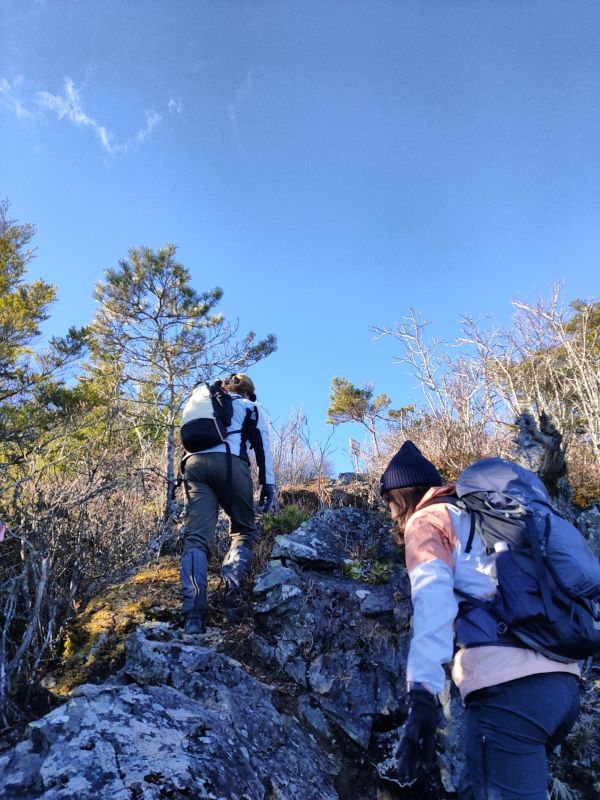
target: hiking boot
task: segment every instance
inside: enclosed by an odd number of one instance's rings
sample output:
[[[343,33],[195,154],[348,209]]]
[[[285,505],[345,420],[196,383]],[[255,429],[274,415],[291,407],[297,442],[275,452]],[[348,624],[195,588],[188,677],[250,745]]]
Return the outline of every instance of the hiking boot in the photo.
[[[184,633],[187,635],[201,635],[206,633],[205,618],[196,616],[191,617],[186,618],[184,624]]]
[[[205,620],[208,606],[207,597],[207,576],[208,562],[206,553],[202,550],[197,548],[192,548],[182,556],[180,576],[183,596],[182,613],[185,621],[184,626],[185,633],[194,634],[200,634],[205,632]]]
[[[239,624],[247,614],[247,607],[239,587],[235,585],[226,587],[223,600],[223,613],[228,623],[233,624]]]
[[[232,624],[238,624],[248,614],[248,607],[244,596],[247,574],[249,570],[252,557],[252,549],[245,545],[233,544],[227,554],[223,563],[222,574],[225,584],[225,590],[223,602],[223,613],[228,622]]]

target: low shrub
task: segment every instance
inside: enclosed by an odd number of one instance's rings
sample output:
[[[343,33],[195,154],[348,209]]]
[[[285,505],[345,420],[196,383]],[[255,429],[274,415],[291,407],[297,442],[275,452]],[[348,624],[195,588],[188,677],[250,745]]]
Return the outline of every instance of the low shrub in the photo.
[[[297,529],[304,522],[309,519],[310,514],[295,505],[288,505],[280,511],[268,512],[263,515],[262,522],[264,532],[267,536],[278,535],[291,532]]]

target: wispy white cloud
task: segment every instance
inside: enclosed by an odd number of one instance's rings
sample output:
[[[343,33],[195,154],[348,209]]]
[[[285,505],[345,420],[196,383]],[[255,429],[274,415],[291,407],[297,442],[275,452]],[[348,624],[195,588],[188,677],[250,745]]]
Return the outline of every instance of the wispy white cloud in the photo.
[[[167,106],[171,113],[181,113],[183,108],[181,99],[170,96]]]
[[[238,113],[241,106],[247,102],[253,91],[256,69],[254,66],[250,66],[246,72],[243,82],[236,92],[234,99],[227,105],[227,113],[232,124],[236,125],[238,121]]]
[[[149,136],[150,136],[153,130],[163,119],[162,115],[157,112],[149,109],[146,113],[146,123],[144,128],[143,128],[137,133],[136,140],[141,143]]]
[[[227,114],[230,119],[233,142],[241,158],[246,159],[247,155],[240,127],[240,112],[249,102],[254,91],[255,78],[258,70],[256,66],[250,66],[247,70],[241,84],[238,88],[233,99],[227,106]]]
[[[6,107],[12,110],[18,118],[29,118],[33,117],[33,113],[24,106],[21,100],[17,95],[19,87],[23,81],[22,76],[18,76],[11,84],[8,80],[4,78],[0,79],[0,102]]]
[[[55,113],[59,120],[66,119],[78,126],[91,128],[97,136],[105,150],[111,155],[123,150],[123,146],[116,143],[113,136],[105,126],[99,124],[83,111],[79,94],[72,81],[68,76],[65,80],[65,90],[63,95],[54,95],[45,91],[36,92],[37,103],[40,108],[49,110]]]
[[[63,93],[53,94],[47,91],[38,91],[27,105],[19,96],[19,88],[23,81],[23,77],[18,77],[11,83],[5,78],[0,78],[0,103],[11,110],[18,118],[31,118],[54,114],[60,120],[66,120],[77,127],[86,128],[92,131],[105,151],[111,156],[128,151],[133,145],[142,143],[151,136],[154,130],[163,120],[163,115],[154,110],[146,110],[145,115],[145,124],[135,135],[121,141],[104,125],[100,123],[84,110],[80,94],[71,78],[65,78]],[[171,97],[167,105],[170,112],[180,112],[182,107],[180,100]]]

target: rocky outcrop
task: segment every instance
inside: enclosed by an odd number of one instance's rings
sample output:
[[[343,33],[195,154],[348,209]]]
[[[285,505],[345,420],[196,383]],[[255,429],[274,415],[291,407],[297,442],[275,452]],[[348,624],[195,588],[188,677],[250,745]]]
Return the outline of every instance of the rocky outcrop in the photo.
[[[371,508],[375,505],[372,490],[367,480],[366,476],[353,473],[340,473],[336,480],[325,478],[311,481],[305,485],[284,487],[279,490],[278,497],[281,506],[296,505],[307,512],[316,513],[326,507],[331,508],[351,507],[365,509]]]
[[[514,457],[518,463],[536,473],[544,484],[557,511],[571,521],[575,522],[575,512],[572,499],[572,492],[567,475],[567,464],[562,443],[562,435],[544,411],[539,416],[539,426],[531,414],[526,412],[520,415],[516,422],[518,434],[514,440],[517,448]]]
[[[28,739],[0,758],[0,781],[2,798],[27,798],[95,800],[124,800],[154,798],[217,798],[257,800],[294,797],[321,800],[339,798],[332,784],[336,765],[292,715],[279,713],[273,702],[273,689],[250,675],[238,662],[160,623],[140,628],[127,642],[127,663],[118,677],[101,686],[83,685],[72,692],[70,702],[28,727]]]
[[[599,559],[600,557],[600,503],[593,503],[590,507],[579,513],[576,522],[577,526],[588,542],[592,550]]]
[[[255,631],[252,641],[255,652],[269,667],[281,669],[310,695],[310,707],[320,712],[316,729],[323,733],[333,721],[362,748],[368,748],[375,719],[384,726],[398,719],[404,695],[402,665],[410,619],[410,591],[405,572],[392,558],[386,546],[387,531],[379,532],[381,521],[376,515],[350,509],[325,511],[311,519],[292,535],[278,537],[268,567],[255,584]],[[388,574],[383,585],[367,582],[375,564]],[[318,713],[314,710],[305,717],[310,724],[314,723]],[[359,580],[347,577],[354,569]]]
[[[215,800],[384,800],[403,796],[381,781],[406,715],[405,666],[410,634],[410,590],[401,550],[390,543],[389,520],[373,511],[344,508],[319,512],[296,531],[276,538],[268,563],[254,584],[254,621],[228,630],[212,626],[205,637],[185,637],[172,621],[143,624],[127,639],[123,668],[101,685],[86,684],[73,689],[67,703],[29,726],[26,740],[0,755],[0,798],[82,799],[211,798]],[[551,765],[557,791],[566,786],[573,800],[587,800],[598,787],[600,702],[596,683],[589,678],[583,689],[583,712],[577,727]],[[444,693],[436,762],[409,796],[440,800],[454,796],[462,762],[462,704],[451,684]],[[592,506],[582,524],[591,539],[600,532],[600,510]]]
[[[405,668],[410,632],[411,609],[409,584],[400,551],[391,544],[389,525],[380,514],[351,508],[323,511],[302,525],[295,533],[277,538],[270,563],[255,584],[255,626],[252,644],[255,654],[270,670],[281,670],[297,684],[300,692],[298,712],[304,724],[325,741],[342,733],[360,748],[376,767],[388,757],[390,748],[398,739],[398,727],[406,717]],[[442,780],[452,792],[461,763],[460,748],[454,747],[439,764]],[[444,736],[448,745],[460,725],[462,710],[447,694]]]

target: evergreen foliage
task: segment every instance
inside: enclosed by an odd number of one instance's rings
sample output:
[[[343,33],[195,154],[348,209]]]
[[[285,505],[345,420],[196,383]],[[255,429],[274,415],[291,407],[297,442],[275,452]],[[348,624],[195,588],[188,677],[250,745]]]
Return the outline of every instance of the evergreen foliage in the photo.
[[[347,422],[355,422],[364,426],[371,436],[375,451],[379,452],[377,433],[377,427],[378,421],[382,421],[402,415],[402,411],[388,411],[392,399],[387,395],[382,393],[374,396],[374,384],[367,384],[361,389],[342,377],[333,377],[330,392],[330,403],[327,414],[327,422],[335,426]]]
[[[194,383],[228,372],[243,370],[276,350],[276,339],[271,335],[258,342],[253,331],[238,341],[237,332],[215,309],[224,294],[219,287],[203,292],[193,290],[189,271],[175,259],[176,247],[169,243],[156,251],[146,247],[133,248],[117,269],[106,270],[106,281],[96,285],[95,297],[101,306],[91,327],[92,364],[89,378],[116,399],[120,410],[129,420],[143,451],[160,445],[164,448],[163,475],[166,482],[164,507],[165,535],[169,536],[174,510],[172,491],[175,475],[177,417]]]
[[[52,339],[47,347],[35,350],[34,346],[41,336],[40,325],[49,317],[49,307],[55,298],[56,288],[40,279],[29,283],[25,280],[26,267],[36,253],[30,246],[36,228],[29,224],[20,224],[8,218],[9,204],[6,200],[0,203],[0,462],[7,466],[22,460],[43,433],[47,432],[58,410],[56,401],[60,394],[65,399],[68,393],[64,386],[64,370],[80,357],[85,348],[86,330],[72,327],[64,337]]]
[[[0,521],[4,524],[0,570],[0,730],[22,717],[42,661],[58,654],[56,648],[67,621],[94,590],[155,552],[167,535],[173,535],[181,507],[172,494],[176,455],[176,426],[181,405],[195,381],[246,368],[276,349],[273,335],[259,341],[252,331],[243,337],[214,310],[223,295],[220,288],[198,293],[192,288],[189,272],[175,260],[175,246],[169,245],[156,251],[135,247],[96,289],[99,311],[89,328],[71,330],[42,347],[40,328],[55,297],[55,288],[42,281],[26,282],[26,267],[34,253],[30,245],[35,228],[8,220],[6,202],[0,208],[0,467]],[[84,354],[90,361],[74,372]]]
[[[294,532],[303,523],[308,520],[310,515],[295,505],[291,504],[278,511],[263,513],[262,522],[263,529],[266,535],[277,535]]]

